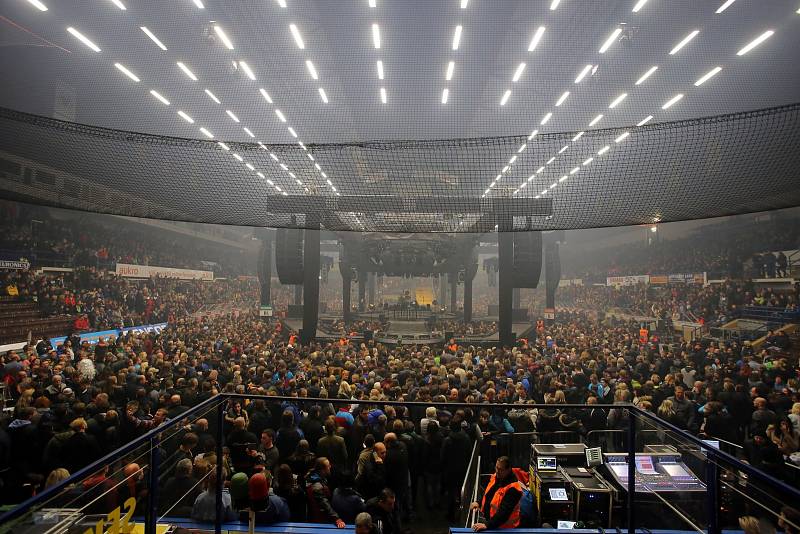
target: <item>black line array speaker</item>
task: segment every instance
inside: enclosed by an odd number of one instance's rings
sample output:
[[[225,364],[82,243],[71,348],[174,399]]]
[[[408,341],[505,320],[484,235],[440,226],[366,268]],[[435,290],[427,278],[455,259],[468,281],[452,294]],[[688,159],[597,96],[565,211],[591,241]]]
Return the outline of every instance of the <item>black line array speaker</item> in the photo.
[[[276,269],[280,282],[285,285],[293,285],[302,284],[304,279],[304,270],[303,251],[304,237],[302,229],[286,228],[276,230],[275,255]]]
[[[514,288],[537,288],[541,276],[542,262],[542,234],[538,231],[532,231],[530,232],[515,232],[513,238],[513,274],[512,279]]]

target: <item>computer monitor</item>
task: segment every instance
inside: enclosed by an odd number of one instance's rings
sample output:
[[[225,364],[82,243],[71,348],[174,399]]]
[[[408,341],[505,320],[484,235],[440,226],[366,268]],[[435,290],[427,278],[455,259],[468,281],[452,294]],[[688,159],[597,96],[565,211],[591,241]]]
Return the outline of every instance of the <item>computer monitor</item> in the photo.
[[[558,522],[557,520],[557,529],[574,529],[575,527],[576,522],[570,521],[563,521],[559,520]]]
[[[554,488],[552,487],[548,489],[550,500],[555,501],[568,501],[568,496],[567,492],[565,488]]]
[[[557,461],[556,457],[552,456],[537,456],[537,471],[557,471]]]
[[[587,467],[594,467],[602,464],[603,462],[602,449],[599,447],[585,449],[585,454]]]

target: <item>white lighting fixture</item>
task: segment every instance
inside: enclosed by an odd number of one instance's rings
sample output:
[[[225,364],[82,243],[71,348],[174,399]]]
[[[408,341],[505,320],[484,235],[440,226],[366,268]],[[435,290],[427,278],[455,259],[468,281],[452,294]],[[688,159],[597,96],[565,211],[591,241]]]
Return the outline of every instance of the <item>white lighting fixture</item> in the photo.
[[[504,106],[507,102],[511,94],[511,90],[506,90],[502,97],[500,102],[500,106]]]
[[[547,190],[543,190],[540,195],[546,195],[548,191]]]
[[[569,174],[572,175],[573,175],[580,171],[580,167],[577,166],[572,169],[571,169]]]
[[[161,42],[155,34],[153,34],[151,30],[144,26],[139,28],[162,50],[166,51],[167,47]]]
[[[536,174],[538,174],[544,171],[546,167],[542,166],[541,167],[537,169]],[[529,180],[533,178],[533,176],[532,175],[529,179]]]
[[[249,128],[245,127],[243,127],[243,129],[251,138],[255,138],[255,136]]]
[[[158,92],[154,90],[151,90],[150,93],[152,95],[161,102],[165,105],[170,105],[170,102],[162,95]]]
[[[381,87],[380,90],[380,95],[382,103],[385,104],[387,103],[387,95],[386,91],[384,87]]]
[[[525,144],[521,145],[517,152],[518,153],[520,153],[524,151],[527,147],[527,143],[523,143]]]
[[[215,25],[214,30],[217,35],[222,42],[229,50],[233,50],[234,46],[224,31],[219,25]]]
[[[281,122],[286,123],[286,119],[280,109],[275,109],[275,112]]]
[[[40,0],[28,0],[29,3],[38,9],[43,12],[48,10],[47,6],[43,4]]]
[[[321,172],[322,169],[321,168],[319,165],[320,164],[315,163],[315,165],[314,165],[317,170]]]
[[[635,85],[639,85],[645,81],[648,78],[658,69],[658,66],[653,66],[640,77],[635,83]]]
[[[93,42],[73,27],[68,27],[67,30],[68,32],[79,40],[85,45],[95,52],[101,52],[101,49]]]
[[[315,160],[312,154],[308,153],[310,154],[307,154],[307,156],[311,161],[315,161]]]
[[[305,63],[306,65],[308,70],[311,76],[314,80],[318,80],[318,74],[314,65],[312,61],[308,60],[307,59]]]
[[[196,75],[182,62],[178,61],[180,62],[177,62],[178,67],[191,79],[196,82],[198,79]]]
[[[448,100],[449,91],[446,87],[443,91],[441,101],[442,104],[446,104]]]
[[[559,154],[563,153],[565,151],[569,148],[569,145],[566,145],[560,149],[558,153]]]
[[[305,45],[301,35],[296,25],[291,23],[289,27],[292,35],[299,49],[305,49]]]
[[[453,38],[452,45],[452,50],[458,50],[460,43],[461,36],[462,32],[462,27],[463,26],[460,25],[456,26]]]
[[[234,122],[239,123],[240,121],[238,117],[230,110],[226,110],[226,112],[228,115]]]
[[[630,133],[626,131],[615,139],[615,143],[619,143],[629,136],[630,134]]]
[[[723,68],[718,66],[713,69],[704,75],[694,83],[695,86],[699,86],[701,85],[721,71]]]
[[[549,165],[550,164],[556,159],[555,156],[551,157],[546,163],[546,165]]]
[[[699,30],[694,30],[689,34],[674,47],[669,53],[669,55],[674,55],[694,38],[699,32]]]
[[[557,182],[554,182],[554,183],[550,185],[550,189],[552,189],[556,187],[557,186]]]
[[[219,141],[217,144],[222,148],[227,151],[231,150],[230,149],[228,145],[223,142]]]
[[[735,0],[726,0],[714,13],[719,14],[726,10],[727,8],[735,2]]]
[[[327,104],[329,102],[325,91],[321,86],[318,90],[321,98],[323,102]]]
[[[242,156],[236,153],[232,153],[233,157],[239,161],[242,162],[244,161]]]
[[[601,155],[605,153],[609,150],[610,150],[610,146],[608,145],[606,145],[597,152],[598,155]]]
[[[605,53],[614,43],[622,32],[622,28],[616,28],[603,44],[598,52],[601,54]]]
[[[631,11],[635,13],[640,11],[642,7],[646,4],[647,0],[638,0]]]
[[[377,24],[373,24],[372,27],[372,35],[374,47],[379,50],[381,46],[381,41],[379,25]]]
[[[255,170],[254,166],[250,163],[246,163],[245,165],[249,170],[253,171]]]
[[[637,126],[642,126],[651,120],[652,120],[653,116],[652,115],[648,115],[648,116],[638,123],[637,122]]]
[[[532,51],[536,48],[540,41],[544,33],[546,28],[543,26],[538,27],[533,36],[528,48],[528,52]]]
[[[209,89],[205,89],[204,91],[215,103],[220,104],[221,102]]]
[[[593,157],[589,157],[581,164],[584,166],[585,166],[592,162],[594,159]]]
[[[111,2],[121,10],[126,10],[126,6],[123,4],[121,0],[111,0]]]
[[[585,132],[584,131],[580,131],[572,138],[572,142],[574,142],[581,138],[583,136]]]
[[[509,164],[508,166],[507,164],[501,171],[501,173],[506,173],[510,168]]]
[[[559,98],[555,104],[556,108],[562,105],[568,97],[569,97],[570,93],[569,91],[565,91]]]
[[[278,162],[279,160],[279,159],[274,153],[270,153],[270,157],[275,161]]]
[[[178,111],[177,114],[182,118],[191,124],[195,123],[194,119],[184,112],[182,111]]]
[[[281,162],[280,166],[284,171],[288,171],[288,166],[282,163]]]
[[[774,34],[774,31],[768,30],[755,39],[737,52],[737,56],[741,56],[745,54],[760,44]]]
[[[285,9],[287,6],[286,0],[277,0],[278,3],[280,7]]]
[[[377,0],[368,0],[368,4],[370,8],[376,8],[377,6]]]
[[[548,112],[542,119],[540,122],[540,125],[545,125],[552,117],[552,112]]]
[[[584,78],[591,70],[593,66],[594,65],[586,65],[581,71],[577,77],[576,78],[574,83],[577,84],[581,82]]]
[[[246,75],[248,78],[254,81],[256,80],[256,77],[252,70],[247,63],[243,61],[239,61],[239,65],[242,70]]]
[[[539,132],[538,129],[534,129],[528,137],[527,140],[529,141],[533,139],[538,133]]]
[[[377,62],[377,71],[379,80],[383,80],[384,78],[384,69],[383,62],[379,59]]]
[[[667,109],[676,103],[683,98],[684,94],[678,94],[665,103],[662,107],[662,111]]]
[[[115,63],[114,66],[124,74],[128,77],[135,82],[140,82],[140,79],[132,72],[126,68],[126,67],[119,63]]]
[[[273,101],[271,97],[265,89],[261,88],[260,87],[259,91],[261,94],[269,104],[273,104]]]
[[[205,7],[202,1],[203,0],[193,0],[193,3],[200,9],[205,9]]]
[[[516,155],[515,155],[511,157],[508,163],[509,165],[513,165],[513,163],[517,160],[518,156]]]
[[[512,81],[513,83],[517,82],[520,78],[525,69],[527,63],[521,62],[517,68],[513,76]]]
[[[446,71],[446,80],[449,81],[452,79],[454,73],[454,69],[455,65],[454,61],[450,61],[448,64]]]
[[[619,104],[627,97],[627,93],[621,93],[617,98],[613,100],[609,106],[610,110],[614,108]]]
[[[291,127],[289,127],[287,128],[289,132],[293,137],[297,138],[298,136],[294,129]]]
[[[561,0],[553,0],[551,1],[550,10],[556,10]]]
[[[460,5],[461,9],[466,9],[468,4],[468,1],[470,0],[461,0]]]
[[[592,126],[599,122],[603,117],[603,114],[598,114],[589,124],[589,126]]]

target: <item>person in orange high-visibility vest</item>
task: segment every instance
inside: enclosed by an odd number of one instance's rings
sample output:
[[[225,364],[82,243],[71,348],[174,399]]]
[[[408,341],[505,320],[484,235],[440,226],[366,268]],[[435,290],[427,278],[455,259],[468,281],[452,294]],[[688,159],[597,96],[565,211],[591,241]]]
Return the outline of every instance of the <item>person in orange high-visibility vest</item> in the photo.
[[[510,529],[518,527],[520,523],[520,502],[523,494],[521,482],[512,467],[508,457],[502,456],[496,461],[495,472],[491,477],[489,483],[484,491],[481,503],[473,502],[471,506],[473,509],[478,508],[485,522],[479,522],[472,525],[475,532],[490,529]]]
[[[643,327],[639,329],[639,339],[641,344],[645,344],[648,342],[649,334],[649,330]]]

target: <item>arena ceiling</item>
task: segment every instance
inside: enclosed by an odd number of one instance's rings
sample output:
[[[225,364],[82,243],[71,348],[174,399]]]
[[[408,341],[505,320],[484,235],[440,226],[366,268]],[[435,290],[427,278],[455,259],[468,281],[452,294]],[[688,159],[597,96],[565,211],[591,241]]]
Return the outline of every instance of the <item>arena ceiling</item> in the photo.
[[[800,205],[800,2],[796,0],[207,0],[11,0],[0,5],[0,73],[0,151],[22,167],[18,176],[7,169],[0,192],[3,196],[123,215],[163,217],[165,211],[182,220],[265,226],[320,224],[333,230],[450,232],[597,227],[697,218]],[[96,186],[143,201],[91,201]],[[38,171],[67,178],[38,183]]]

